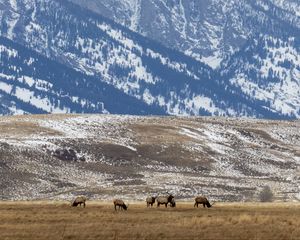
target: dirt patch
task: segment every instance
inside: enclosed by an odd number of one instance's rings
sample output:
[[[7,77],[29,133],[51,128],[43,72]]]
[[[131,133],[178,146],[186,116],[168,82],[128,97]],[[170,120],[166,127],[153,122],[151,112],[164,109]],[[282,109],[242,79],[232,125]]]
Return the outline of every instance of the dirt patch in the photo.
[[[174,140],[177,142],[185,141],[187,138],[178,134],[178,130],[176,127],[165,125],[147,124],[143,125],[139,124],[134,124],[130,126],[130,127],[133,132],[135,132],[135,140],[141,144],[150,144],[167,143],[174,142]]]
[[[59,132],[52,129],[39,126],[37,123],[22,121],[12,121],[10,122],[0,122],[0,131],[1,137],[7,138],[22,137],[27,137],[31,135],[38,135],[39,137],[44,136],[60,136],[63,134]]]

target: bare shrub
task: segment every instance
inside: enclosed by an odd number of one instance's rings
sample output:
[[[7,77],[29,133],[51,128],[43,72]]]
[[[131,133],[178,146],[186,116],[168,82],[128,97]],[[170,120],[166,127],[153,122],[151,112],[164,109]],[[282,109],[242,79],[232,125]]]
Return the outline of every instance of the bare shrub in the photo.
[[[261,191],[259,194],[259,198],[261,202],[272,202],[273,200],[273,196],[274,196],[270,187],[269,186],[265,186]]]

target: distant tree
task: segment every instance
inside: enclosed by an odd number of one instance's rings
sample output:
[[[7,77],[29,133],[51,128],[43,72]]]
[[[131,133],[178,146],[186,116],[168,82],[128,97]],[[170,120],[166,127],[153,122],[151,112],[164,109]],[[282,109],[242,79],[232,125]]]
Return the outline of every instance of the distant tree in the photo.
[[[259,198],[261,202],[272,202],[273,200],[273,194],[271,188],[269,186],[265,186],[261,191],[259,194]]]

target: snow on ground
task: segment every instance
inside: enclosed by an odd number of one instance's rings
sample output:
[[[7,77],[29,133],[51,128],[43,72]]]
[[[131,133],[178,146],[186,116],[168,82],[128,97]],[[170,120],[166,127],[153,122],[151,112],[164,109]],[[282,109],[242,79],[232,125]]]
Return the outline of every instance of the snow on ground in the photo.
[[[6,170],[1,174],[6,187],[2,189],[5,199],[69,199],[78,194],[86,194],[91,198],[110,199],[114,197],[122,197],[128,200],[142,200],[145,196],[170,193],[181,199],[190,199],[199,194],[209,196],[213,200],[234,201],[250,201],[257,200],[259,191],[266,185],[270,186],[278,200],[299,199],[300,139],[300,122],[269,121],[250,119],[210,118],[144,117],[109,115],[43,115],[35,116],[0,117],[0,163]]]
[[[12,9],[14,12],[12,13],[11,18],[7,23],[8,24],[7,35],[8,38],[13,39],[14,35],[14,30],[17,23],[19,19],[20,15],[14,11],[18,11],[17,10],[17,4],[16,0],[10,0],[10,5]]]

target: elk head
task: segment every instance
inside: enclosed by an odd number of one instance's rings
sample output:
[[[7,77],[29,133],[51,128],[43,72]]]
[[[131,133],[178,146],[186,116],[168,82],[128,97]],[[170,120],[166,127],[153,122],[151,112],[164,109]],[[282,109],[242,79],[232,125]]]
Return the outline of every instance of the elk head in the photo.
[[[211,205],[208,201],[207,206],[209,208],[211,207],[217,202],[213,202]]]
[[[125,203],[123,206],[124,211],[125,210],[127,210],[129,206],[129,204],[126,205]]]

